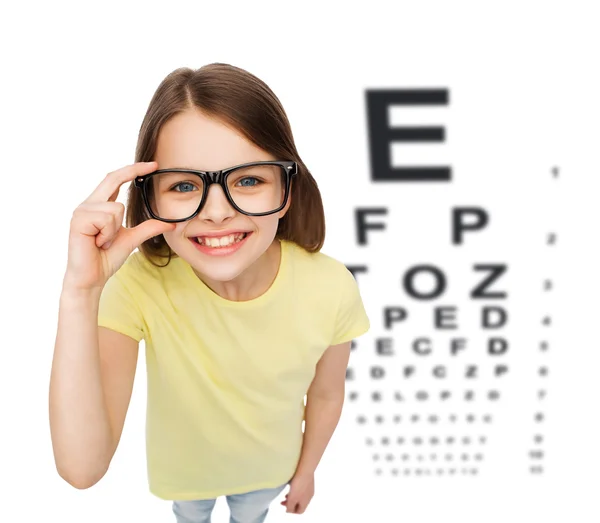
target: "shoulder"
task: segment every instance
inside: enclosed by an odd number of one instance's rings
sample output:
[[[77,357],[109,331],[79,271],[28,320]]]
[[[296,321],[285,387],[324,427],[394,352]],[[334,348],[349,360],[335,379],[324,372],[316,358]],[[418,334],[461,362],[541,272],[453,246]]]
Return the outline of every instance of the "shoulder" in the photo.
[[[343,262],[321,251],[314,253],[308,252],[303,248],[292,242],[288,242],[288,249],[291,254],[295,270],[302,276],[308,278],[319,285],[327,287],[343,285],[349,281],[348,278],[354,279],[353,275]]]
[[[304,304],[311,318],[317,316],[317,324],[327,330],[330,341],[329,345],[336,345],[350,340],[361,335],[369,329],[370,323],[362,299],[358,284],[352,272],[338,259],[322,252],[310,253],[298,247],[293,257],[294,275],[295,301]]]

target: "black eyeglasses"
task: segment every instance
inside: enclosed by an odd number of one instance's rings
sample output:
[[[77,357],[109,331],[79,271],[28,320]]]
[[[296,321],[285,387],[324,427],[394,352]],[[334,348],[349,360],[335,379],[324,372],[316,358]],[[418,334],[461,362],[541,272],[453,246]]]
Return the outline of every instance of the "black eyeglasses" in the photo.
[[[238,212],[250,216],[263,216],[275,213],[284,208],[289,197],[292,178],[299,172],[295,161],[261,161],[241,164],[218,171],[201,171],[181,168],[161,169],[135,179],[133,184],[141,190],[145,205],[152,218],[166,222],[182,222],[193,218],[198,215],[206,201],[210,185],[215,183],[221,186],[229,202]]]

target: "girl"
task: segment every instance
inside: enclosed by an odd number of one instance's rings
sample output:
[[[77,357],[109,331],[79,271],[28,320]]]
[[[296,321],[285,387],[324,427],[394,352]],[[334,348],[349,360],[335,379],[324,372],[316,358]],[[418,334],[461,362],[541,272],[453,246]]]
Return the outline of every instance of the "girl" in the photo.
[[[167,75],[154,94],[140,129],[135,163],[110,173],[75,211],[70,224],[68,261],[62,288],[50,386],[50,425],[56,468],[61,477],[77,488],[89,488],[105,475],[120,439],[132,391],[140,341],[144,339],[148,382],[146,443],[149,489],[159,498],[171,501],[178,523],[207,523],[217,497],[226,496],[233,523],[263,523],[272,501],[289,485],[284,505],[288,512],[302,514],[314,493],[314,472],[340,418],[351,342],[370,328],[354,276],[342,263],[320,252],[325,234],[324,213],[318,186],[297,152],[284,108],[266,84],[245,70],[217,62],[198,69],[180,68]],[[131,182],[127,198],[126,228],[122,226],[125,206],[116,201],[121,184]]]

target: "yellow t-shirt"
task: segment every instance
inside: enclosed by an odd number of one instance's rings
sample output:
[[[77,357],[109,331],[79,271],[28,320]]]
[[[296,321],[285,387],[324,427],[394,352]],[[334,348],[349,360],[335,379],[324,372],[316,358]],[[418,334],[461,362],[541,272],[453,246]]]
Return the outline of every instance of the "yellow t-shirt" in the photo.
[[[262,295],[252,300],[239,302],[223,299],[197,277],[188,263],[177,256],[164,268],[155,267],[137,250],[108,281],[101,295],[98,324],[145,342],[147,378],[146,450],[149,487],[151,493],[162,499],[173,500],[205,499],[279,486],[292,479],[300,457],[303,437],[304,398],[315,374],[315,367],[326,348],[361,336],[370,326],[355,279],[344,264],[322,253],[310,253],[292,242],[281,240],[281,259],[278,273],[271,287]]]

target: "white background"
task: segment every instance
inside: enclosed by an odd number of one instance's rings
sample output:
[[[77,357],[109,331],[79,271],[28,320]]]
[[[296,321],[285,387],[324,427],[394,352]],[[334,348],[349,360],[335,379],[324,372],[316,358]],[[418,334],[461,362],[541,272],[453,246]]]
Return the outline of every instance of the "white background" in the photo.
[[[54,467],[48,423],[48,384],[71,213],[108,172],[132,162],[139,126],[152,94],[164,76],[179,66],[198,67],[218,60],[242,67],[264,80],[280,98],[288,114],[300,153],[319,183],[326,208],[328,235],[323,251],[347,263],[367,263],[373,272],[360,286],[374,327],[353,355],[353,367],[370,364],[373,337],[382,334],[380,311],[384,303],[400,300],[393,286],[408,265],[429,260],[453,274],[466,273],[446,302],[461,301],[467,291],[467,270],[474,261],[507,262],[513,270],[511,305],[516,341],[536,340],[537,314],[549,309],[555,319],[550,369],[545,476],[528,476],[525,456],[533,432],[534,364],[525,357],[511,355],[514,372],[488,448],[490,462],[478,477],[378,478],[349,405],[317,471],[316,494],[304,516],[290,515],[276,500],[267,521],[420,521],[500,522],[505,521],[598,521],[598,378],[598,203],[599,37],[593,2],[363,2],[353,7],[347,2],[130,2],[51,2],[4,6],[0,14],[2,59],[1,111],[2,325],[0,376],[0,521],[123,522],[174,522],[169,502],[154,498],[147,490],[144,439],[145,379],[143,351],[122,439],[108,474],[90,490],[78,491],[61,480]],[[453,166],[454,183],[414,187],[374,185],[369,180],[365,88],[445,87],[450,90],[450,105],[431,118],[447,127],[448,143],[405,152],[411,160],[447,162]],[[449,210],[456,205],[482,206],[493,216],[488,231],[460,250],[449,246]],[[357,205],[390,207],[387,233],[372,235],[368,249],[356,247],[352,212]],[[539,281],[549,273],[558,286],[551,302],[539,302]],[[559,232],[559,248],[549,255],[541,240],[550,229]],[[399,124],[428,118],[422,109],[413,117],[401,110],[392,117]],[[228,510],[222,497],[213,512],[213,522],[227,522]],[[561,167],[561,180],[551,184],[548,172],[553,164]],[[395,149],[395,161],[403,163],[402,150]],[[345,201],[338,197],[340,188],[349,193]]]

